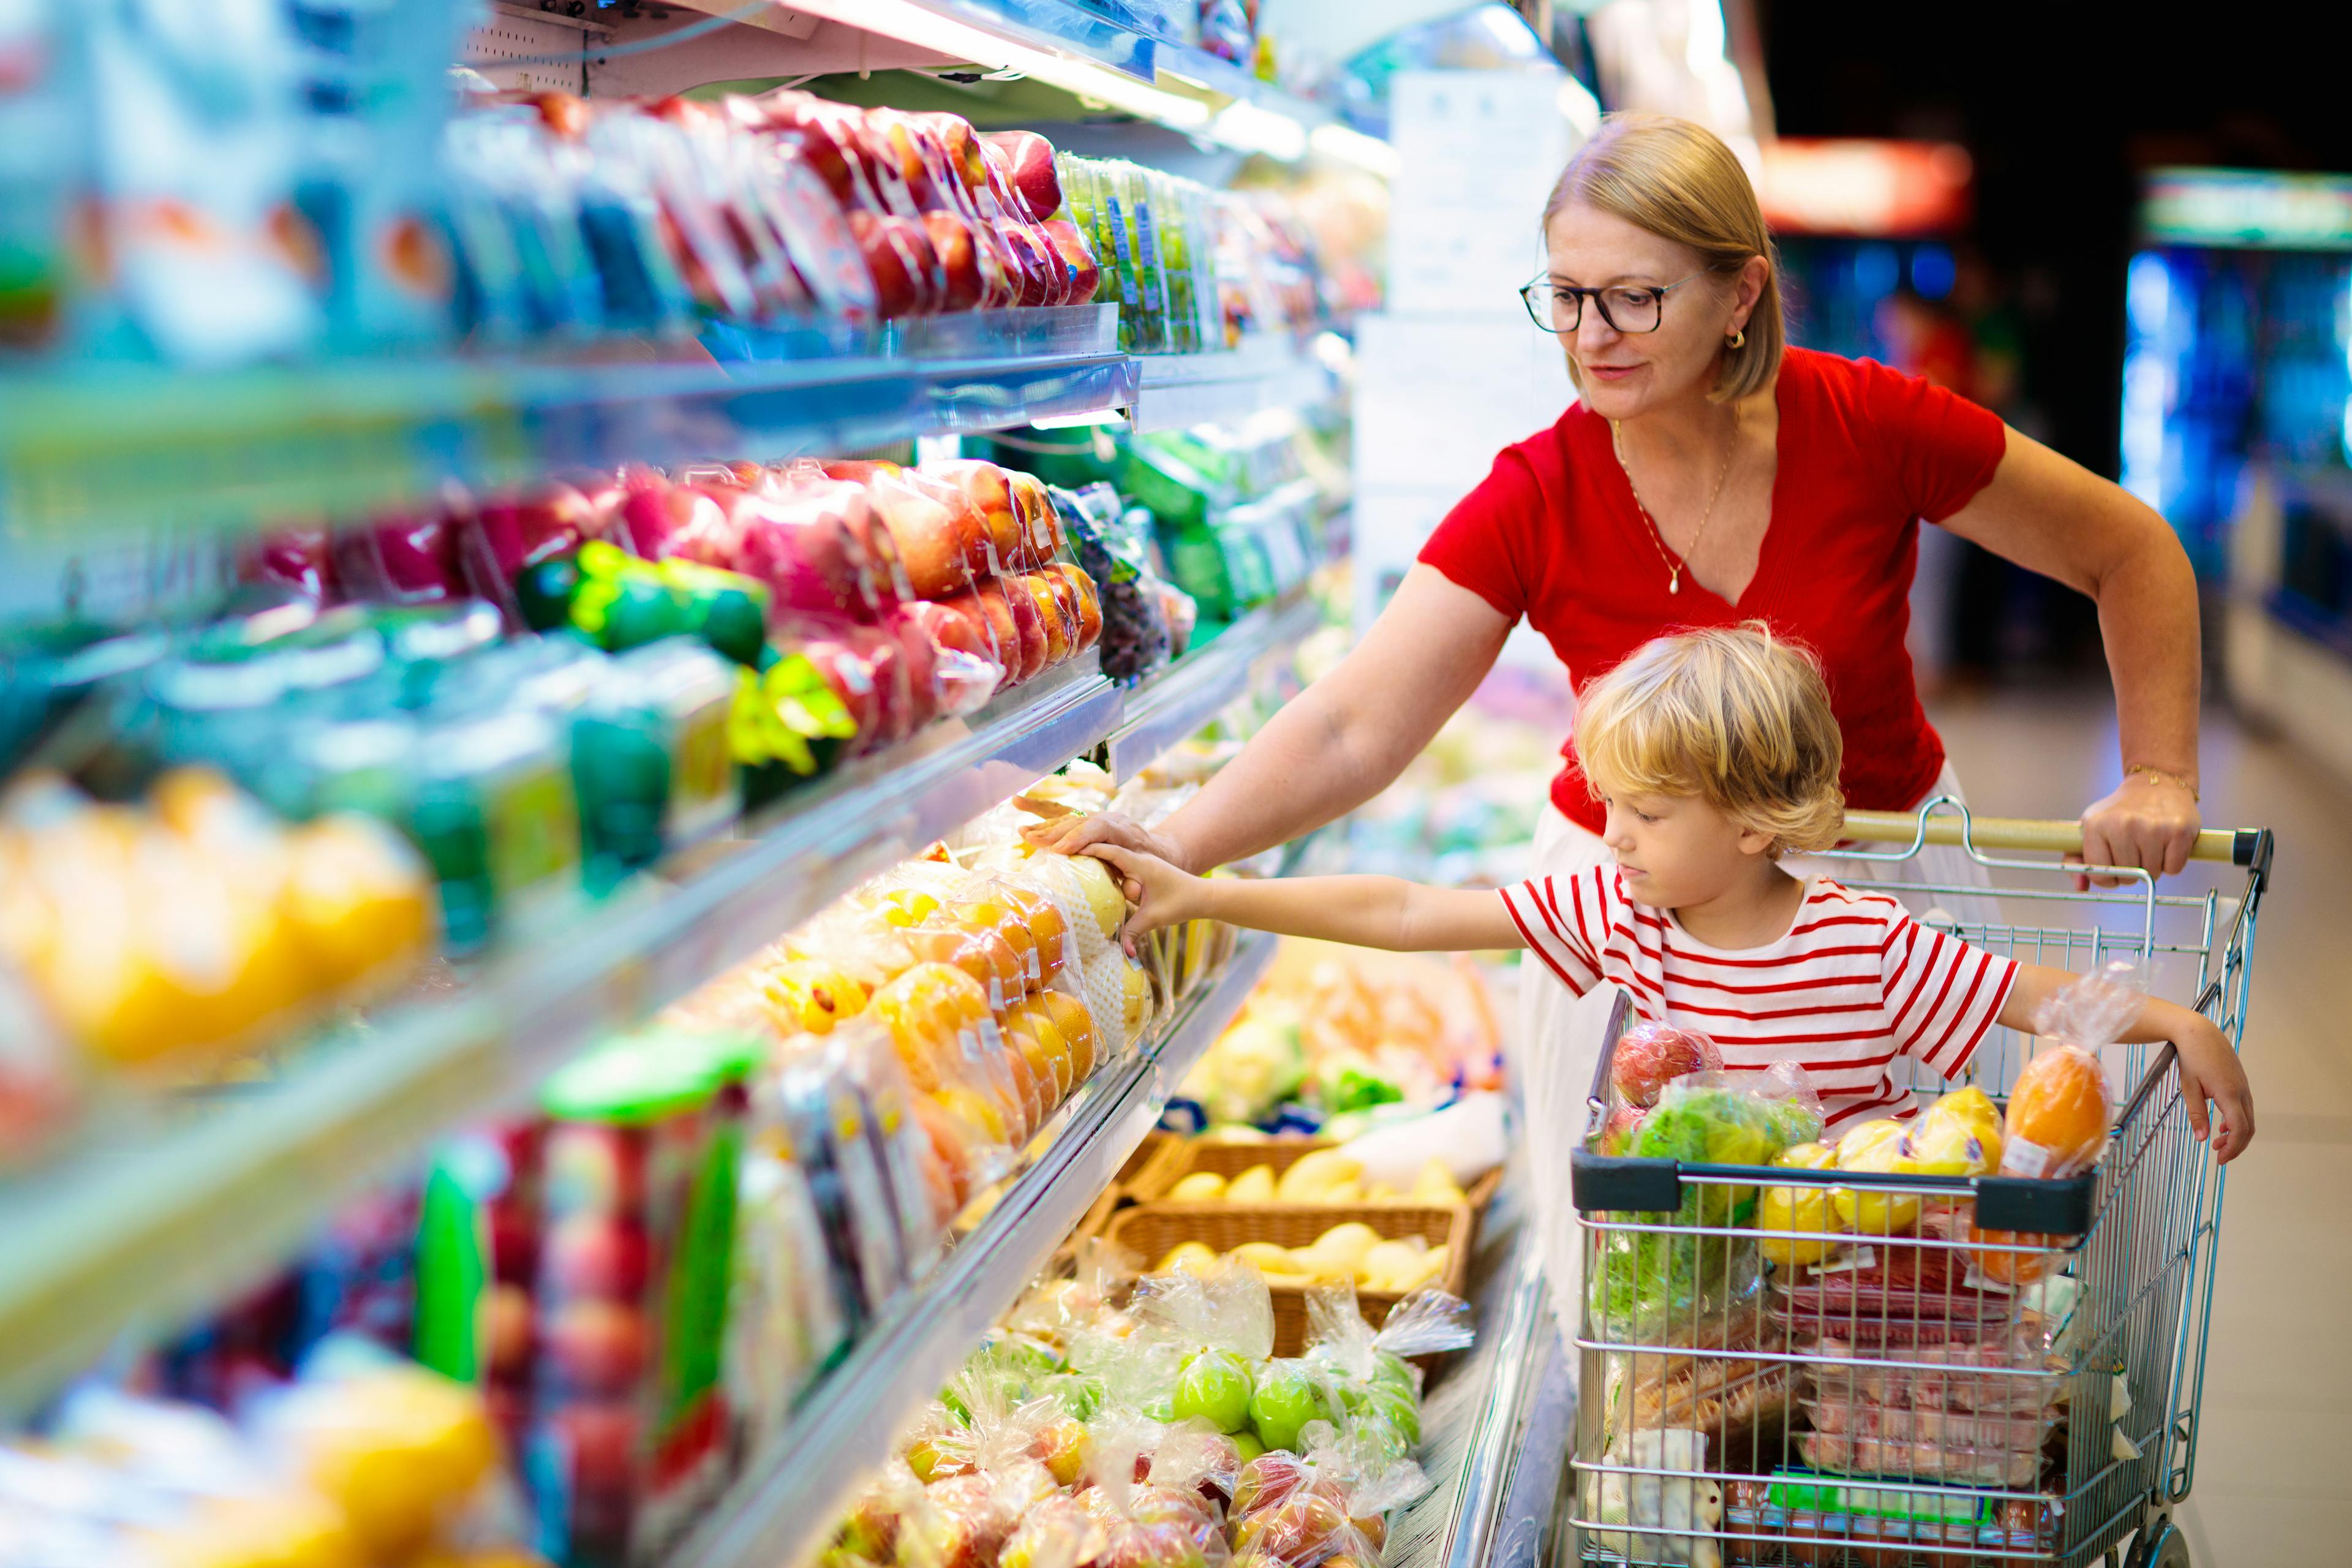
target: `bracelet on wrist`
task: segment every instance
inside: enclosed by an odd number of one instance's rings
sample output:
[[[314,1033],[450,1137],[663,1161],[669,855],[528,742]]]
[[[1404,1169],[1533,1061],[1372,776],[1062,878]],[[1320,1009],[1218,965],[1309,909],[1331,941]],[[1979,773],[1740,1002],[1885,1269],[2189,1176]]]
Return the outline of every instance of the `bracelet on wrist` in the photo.
[[[2126,764],[2123,772],[2126,781],[2135,775],[2142,775],[2159,782],[2171,784],[2186,790],[2190,794],[2193,802],[2201,802],[2201,797],[2197,782],[2190,777],[2147,763],[2134,763]]]

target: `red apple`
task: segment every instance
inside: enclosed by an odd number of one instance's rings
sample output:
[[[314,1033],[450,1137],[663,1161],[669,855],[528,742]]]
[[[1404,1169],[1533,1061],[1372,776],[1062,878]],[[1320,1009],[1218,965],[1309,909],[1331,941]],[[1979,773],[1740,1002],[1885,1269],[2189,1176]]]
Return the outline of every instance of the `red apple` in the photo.
[[[1026,205],[1026,216],[1042,221],[1060,211],[1064,202],[1053,147],[1045,136],[1029,130],[989,132],[981,139],[985,146],[1000,157],[1011,185]]]
[[[946,153],[950,168],[964,188],[977,188],[986,182],[986,164],[981,140],[969,121],[959,115],[940,110],[911,116],[935,137]]]
[[[942,309],[950,312],[976,309],[982,303],[986,288],[971,224],[950,211],[934,210],[924,213],[922,222],[940,260],[945,283]]]
[[[998,465],[980,459],[950,459],[925,465],[920,473],[955,489],[982,518],[1001,568],[1017,570],[1029,563],[1029,544],[1011,475]]]
[[[544,91],[537,94],[530,100],[538,111],[543,125],[557,137],[565,141],[577,142],[586,134],[592,115],[586,100],[570,93],[556,91]]]
[[[1020,679],[1024,660],[1020,629],[1013,618],[1009,601],[999,592],[992,588],[975,591],[940,601],[943,607],[982,627],[994,660],[1005,669],[1003,685],[1013,685]]]
[[[488,556],[481,563],[496,571],[498,587],[509,586],[522,569],[551,556],[571,552],[593,533],[596,510],[588,499],[570,484],[549,480],[522,492],[499,495],[482,500],[476,510],[474,531]]]
[[[529,1293],[517,1286],[499,1283],[487,1293],[484,1309],[487,1371],[495,1378],[510,1381],[517,1379],[530,1367],[533,1340],[533,1306]]]
[[[623,1402],[574,1404],[555,1413],[551,1422],[562,1475],[576,1510],[599,1513],[613,1503],[625,1504],[634,1495],[637,1479],[639,1419],[632,1405]]]
[[[1100,282],[1100,268],[1084,234],[1073,224],[1064,219],[1049,219],[1037,226],[1072,275],[1069,303],[1083,303],[1094,300]]]
[[[650,1268],[649,1246],[644,1233],[635,1225],[594,1214],[576,1214],[559,1222],[547,1236],[542,1271],[546,1289],[565,1296],[594,1296],[624,1300],[635,1299],[644,1290]]]
[[[1047,646],[1046,668],[1057,667],[1076,654],[1079,626],[1075,609],[1063,602],[1064,586],[1043,574],[1026,574],[1007,580],[1007,592],[1025,591],[1037,610]]]
[[[725,526],[725,514],[712,497],[688,486],[671,487],[665,482],[659,489],[639,488],[625,495],[619,505],[619,521],[634,552],[647,560],[656,560],[682,552],[683,541],[713,536]]]
[[[463,595],[453,533],[446,515],[438,510],[421,513],[383,517],[355,534],[337,537],[330,547],[338,579],[353,597],[409,602],[436,601]]]
[[[874,475],[867,483],[866,496],[890,537],[914,592],[924,598],[946,598],[969,591],[974,581],[974,560],[986,561],[990,551],[985,520],[957,493],[942,485],[918,483],[915,476],[901,472]]]
[[[876,287],[878,315],[887,320],[920,313],[929,307],[930,269],[937,258],[927,234],[912,220],[861,210],[852,210],[846,214],[852,236],[856,239]]]
[[[247,563],[247,575],[255,581],[282,584],[316,602],[330,602],[336,595],[331,536],[324,527],[289,528],[264,538],[254,549]]]
[[[570,1301],[556,1311],[546,1329],[544,1351],[567,1393],[620,1396],[634,1390],[648,1364],[651,1337],[644,1314],[634,1307],[609,1300],[584,1299]]]
[[[1097,585],[1082,568],[1067,563],[1054,563],[1046,568],[1047,573],[1069,585],[1080,626],[1078,646],[1081,651],[1098,643],[1103,628],[1102,608]]]
[[[1026,682],[1044,671],[1050,663],[1049,645],[1043,615],[1024,584],[1008,583],[1001,586],[989,586],[979,591],[983,598],[994,594],[1004,601],[1019,638],[1021,663],[1017,681]]]

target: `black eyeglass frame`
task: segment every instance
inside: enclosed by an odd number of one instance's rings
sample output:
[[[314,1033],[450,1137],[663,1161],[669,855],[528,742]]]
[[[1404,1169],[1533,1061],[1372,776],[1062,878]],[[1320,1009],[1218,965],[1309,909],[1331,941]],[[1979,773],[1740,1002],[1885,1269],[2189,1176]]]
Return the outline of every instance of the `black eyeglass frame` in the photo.
[[[1653,286],[1614,285],[1591,289],[1552,284],[1548,278],[1538,278],[1517,290],[1533,323],[1548,333],[1573,332],[1580,329],[1585,299],[1591,298],[1606,325],[1621,334],[1637,335],[1654,332],[1663,328],[1665,298],[1671,290],[1711,273],[1729,269],[1724,266],[1711,266],[1668,284]],[[1611,288],[1645,287],[1659,295],[1657,322],[1647,328],[1626,328],[1617,323],[1601,297]],[[1566,329],[1549,324],[1538,312],[1531,292],[1539,287],[1549,289],[1555,297],[1565,295],[1576,300],[1576,318]]]

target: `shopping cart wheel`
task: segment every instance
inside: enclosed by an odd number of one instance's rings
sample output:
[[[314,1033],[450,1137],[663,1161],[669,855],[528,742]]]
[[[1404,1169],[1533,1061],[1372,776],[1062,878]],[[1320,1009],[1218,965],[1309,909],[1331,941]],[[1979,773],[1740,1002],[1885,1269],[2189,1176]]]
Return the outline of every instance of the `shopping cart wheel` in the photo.
[[[2144,1531],[2141,1542],[2135,1545],[2127,1560],[2127,1568],[2190,1568],[2190,1557],[2185,1537],[2168,1521],[2155,1527],[2152,1532]]]

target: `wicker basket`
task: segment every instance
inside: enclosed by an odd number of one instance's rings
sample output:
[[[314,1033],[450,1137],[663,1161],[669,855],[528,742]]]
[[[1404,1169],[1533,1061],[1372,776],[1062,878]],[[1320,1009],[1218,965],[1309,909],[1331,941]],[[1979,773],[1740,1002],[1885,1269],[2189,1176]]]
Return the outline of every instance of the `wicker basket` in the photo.
[[[1286,1247],[1305,1247],[1335,1226],[1353,1221],[1365,1223],[1387,1239],[1422,1238],[1432,1247],[1448,1247],[1447,1265],[1432,1285],[1456,1296],[1464,1295],[1475,1238],[1476,1217],[1469,1206],[1362,1205],[1344,1206],[1193,1205],[1156,1203],[1129,1208],[1113,1215],[1104,1234],[1108,1240],[1140,1256],[1147,1268],[1183,1241],[1197,1241],[1222,1254],[1248,1242],[1268,1242]],[[1307,1335],[1306,1291],[1302,1287],[1270,1287],[1275,1318],[1275,1354],[1292,1357],[1304,1352]],[[1401,1297],[1388,1293],[1359,1291],[1358,1301],[1365,1320],[1377,1329]]]
[[[1229,1180],[1257,1164],[1271,1165],[1277,1178],[1306,1153],[1340,1146],[1334,1141],[1313,1136],[1289,1135],[1257,1141],[1229,1140],[1210,1136],[1177,1140],[1177,1156],[1151,1169],[1148,1179],[1129,1183],[1129,1194],[1143,1202],[1160,1201],[1184,1176],[1207,1171]],[[1504,1170],[1499,1165],[1473,1183],[1465,1194],[1472,1208],[1482,1213],[1501,1184]]]
[[[1180,1175],[1189,1158],[1187,1141],[1181,1134],[1159,1130],[1150,1131],[1122,1165],[1112,1182],[1113,1190],[1127,1197],[1147,1200],[1159,1194]]]

